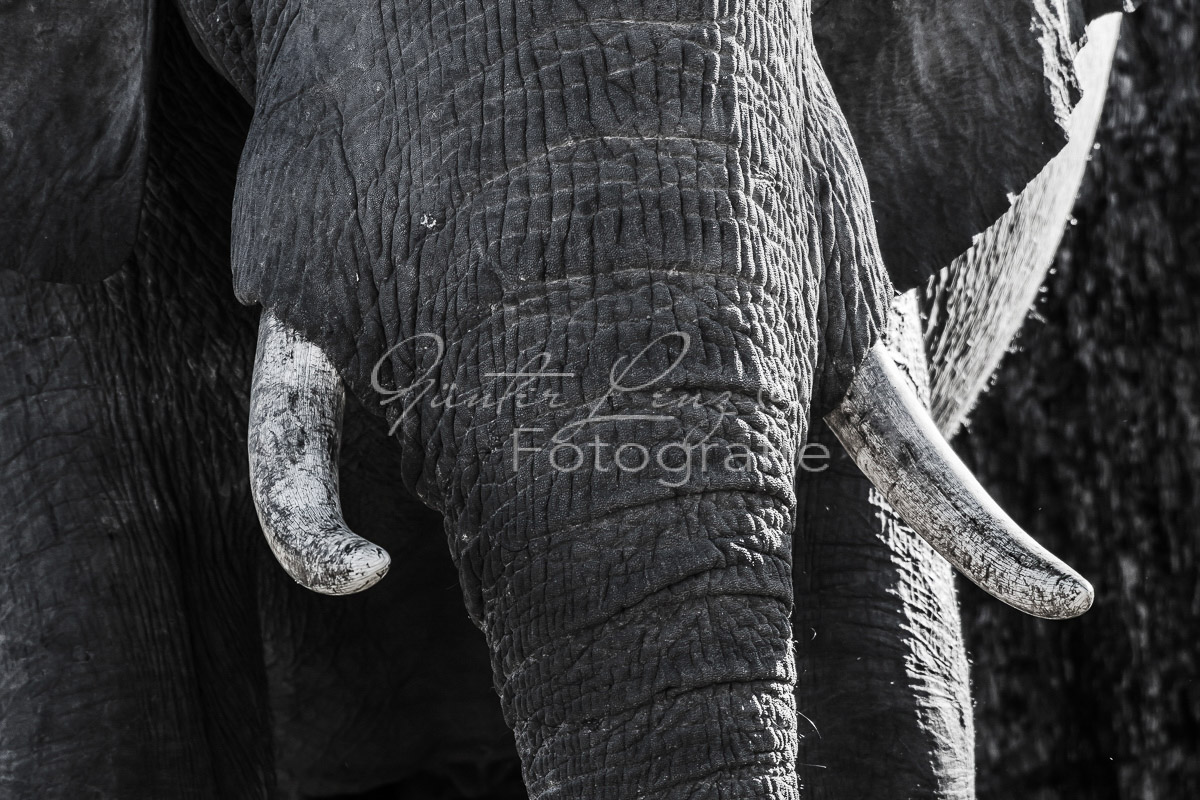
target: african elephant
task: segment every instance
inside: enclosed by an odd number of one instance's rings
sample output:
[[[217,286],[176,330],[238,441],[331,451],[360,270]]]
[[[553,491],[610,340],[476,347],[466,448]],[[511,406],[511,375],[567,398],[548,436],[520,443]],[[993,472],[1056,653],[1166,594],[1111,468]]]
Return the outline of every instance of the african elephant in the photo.
[[[959,255],[1059,149],[1076,88],[1072,59],[1084,22],[1109,4],[845,4],[524,0],[508,5],[180,1],[1,7],[4,269],[1,526],[10,545],[3,601],[3,790],[12,796],[203,797],[318,796],[441,777],[469,797],[509,784],[513,739],[530,797],[776,797],[860,795],[859,776],[796,756],[816,736],[831,756],[862,764],[869,795],[971,796],[956,756],[971,748],[963,673],[944,674],[957,726],[912,726],[924,689],[842,669],[850,658],[887,665],[906,633],[844,598],[846,585],[882,589],[886,608],[930,632],[931,657],[957,650],[953,598],[912,602],[888,592],[887,570],[935,562],[924,544],[852,542],[846,534],[866,508],[894,510],[982,587],[1025,611],[1055,618],[1080,614],[1091,601],[1087,583],[1022,533],[963,472],[880,341],[895,289],[911,288]],[[900,720],[884,754],[797,708],[818,697],[879,696],[871,721]],[[809,466],[805,440],[824,418],[878,489],[870,500],[858,476]],[[332,599],[300,592],[263,564],[262,534],[293,579],[324,594],[368,593]],[[808,646],[826,631],[859,631],[865,621],[878,635],[844,637],[831,651]],[[860,488],[831,515],[841,477]]]

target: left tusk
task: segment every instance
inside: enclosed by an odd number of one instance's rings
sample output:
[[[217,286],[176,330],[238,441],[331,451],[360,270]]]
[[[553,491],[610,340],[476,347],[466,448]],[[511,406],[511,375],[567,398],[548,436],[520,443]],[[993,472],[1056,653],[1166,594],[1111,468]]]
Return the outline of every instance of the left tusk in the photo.
[[[990,497],[941,436],[925,407],[906,383],[882,344],[876,343],[860,367],[844,400],[824,418],[861,470],[914,531],[972,581],[993,596],[1033,616],[1055,619],[1075,617],[1085,612],[1092,604],[1093,590],[1088,582],[1023,531]]]
[[[345,392],[340,377],[322,351],[269,311],[262,312],[252,386],[248,445],[251,489],[261,525],[273,553],[289,575],[305,587],[322,594],[343,595],[364,590],[379,581],[390,567],[388,552],[350,531],[343,519],[339,501],[337,466]]]

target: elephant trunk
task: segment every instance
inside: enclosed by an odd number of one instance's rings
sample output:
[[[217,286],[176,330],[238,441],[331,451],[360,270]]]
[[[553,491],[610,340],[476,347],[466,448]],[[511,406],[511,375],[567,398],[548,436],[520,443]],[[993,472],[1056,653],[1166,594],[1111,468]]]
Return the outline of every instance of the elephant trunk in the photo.
[[[503,707],[521,753],[531,798],[696,797],[701,788],[714,797],[795,798],[796,736],[793,659],[790,629],[790,537],[785,532],[791,512],[752,493],[702,495],[623,509],[565,535],[548,535],[548,546],[538,557],[514,559],[504,565],[488,592],[506,595],[493,607],[487,628]],[[702,530],[696,521],[708,516],[724,520]],[[545,585],[530,579],[544,573]],[[571,553],[585,557],[570,563]],[[638,547],[646,558],[631,555]]]
[[[471,456],[481,462],[458,514],[448,516],[448,527],[469,608],[489,640],[497,689],[522,757],[531,798],[692,797],[795,798],[796,717],[793,692],[795,677],[790,617],[792,601],[793,456],[804,426],[793,390],[714,368],[714,330],[672,332],[636,345],[643,332],[630,332],[628,352],[595,402],[532,405],[501,443],[468,433],[467,440],[488,442]],[[584,396],[564,388],[573,378],[552,378],[558,397]]]

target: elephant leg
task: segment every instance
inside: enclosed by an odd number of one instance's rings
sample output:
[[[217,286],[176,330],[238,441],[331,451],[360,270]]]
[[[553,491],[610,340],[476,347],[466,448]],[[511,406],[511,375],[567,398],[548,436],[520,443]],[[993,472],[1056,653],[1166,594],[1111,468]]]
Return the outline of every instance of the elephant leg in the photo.
[[[225,543],[254,540],[252,530],[228,530],[239,520],[238,503],[195,469],[224,438],[184,398],[197,388],[185,385],[173,396],[165,363],[147,362],[143,343],[149,338],[137,323],[111,324],[126,311],[117,297],[138,290],[138,279],[121,275],[98,287],[83,289],[24,284],[6,277],[0,285],[0,528],[5,554],[0,593],[0,792],[6,797],[227,798],[266,797],[270,782],[261,658],[254,614],[253,561]],[[173,341],[183,325],[164,329],[151,311],[138,320],[160,333],[153,346]]]
[[[811,800],[842,798],[974,798],[974,748],[968,672],[951,566],[905,524],[854,464],[824,423],[817,423],[810,435],[810,444],[828,447],[830,459],[806,458],[813,471],[801,471],[797,492],[799,507],[794,562],[796,603],[793,617],[797,647],[797,708],[801,712],[798,772]],[[924,394],[923,352],[911,295],[898,300],[890,346],[899,363],[917,366],[906,371]]]
[[[145,192],[136,255],[103,284],[77,288],[26,282],[6,273],[0,277],[0,539],[5,557],[0,590],[0,796],[23,798],[259,798],[271,794],[273,781],[261,639],[256,613],[256,560],[265,554],[246,487],[245,424],[255,316],[232,303],[228,282],[228,222],[213,216],[229,206],[246,110],[193,51],[186,32],[173,14],[164,14]]]

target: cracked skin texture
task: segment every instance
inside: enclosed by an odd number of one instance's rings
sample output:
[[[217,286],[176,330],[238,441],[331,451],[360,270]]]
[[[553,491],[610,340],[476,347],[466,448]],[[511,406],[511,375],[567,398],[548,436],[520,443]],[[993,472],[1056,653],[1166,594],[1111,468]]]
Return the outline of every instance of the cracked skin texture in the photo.
[[[498,711],[482,638],[466,618],[436,514],[398,490],[398,450],[374,417],[353,403],[347,410],[340,486],[346,518],[355,529],[388,547],[398,560],[387,582],[371,592],[331,602],[292,583],[268,553],[247,488],[246,425],[258,313],[231,300],[228,225],[238,155],[251,114],[234,93],[196,57],[177,18],[165,17],[142,223],[136,253],[113,277],[92,285],[54,285],[0,272],[0,527],[7,556],[0,595],[0,671],[5,711],[0,726],[0,797],[74,800],[80,798],[238,800],[359,790],[404,778],[422,787],[412,796],[437,798],[446,786],[481,787],[493,798],[497,782],[518,783],[511,735]]]
[[[265,298],[330,349],[356,392],[375,400],[364,380],[376,356],[409,331],[439,332],[455,344],[440,368],[468,385],[494,365],[516,363],[565,329],[576,329],[551,356],[597,360],[566,393],[574,399],[558,425],[605,379],[608,355],[638,349],[660,332],[689,334],[690,357],[676,377],[687,388],[732,389],[743,413],[718,431],[723,442],[795,445],[812,409],[828,408],[879,325],[887,285],[879,270],[855,157],[805,33],[803,10],[752,23],[753,7],[657,5],[655,23],[635,4],[589,4],[589,19],[572,4],[525,4],[455,17],[440,5],[391,14],[364,2],[317,25],[282,2],[194,6],[193,28],[207,55],[256,106],[258,114],[238,201],[237,275],[244,299]],[[544,462],[520,477],[504,472],[494,443],[527,419],[455,414],[416,416],[403,428],[407,483],[445,507],[462,509],[448,521],[470,608],[492,641],[497,680],[537,790],[545,796],[593,787],[600,795],[639,785],[686,794],[672,779],[725,781],[713,791],[795,792],[784,755],[794,747],[795,720],[783,688],[794,680],[786,621],[791,493],[785,470],[708,476],[681,492],[584,473],[548,482]],[[648,726],[671,731],[666,746],[684,760],[651,763],[641,743]],[[579,666],[621,678],[615,692],[594,674],[542,685],[537,671],[549,664],[558,677]],[[415,350],[397,352],[390,379],[399,381],[422,366]],[[645,503],[665,503],[665,531],[645,531]],[[563,753],[579,753],[599,768],[562,775]],[[686,759],[728,730],[729,745],[702,762]],[[612,437],[670,437],[674,432],[611,426]],[[673,423],[681,427],[725,423],[698,411]],[[570,510],[569,524],[556,526],[539,510],[557,506]],[[546,611],[557,597],[570,598],[569,620]],[[525,45],[504,34],[519,22],[535,40]],[[587,549],[598,536],[608,536],[607,561]],[[720,314],[723,302],[753,309],[740,317]],[[750,714],[734,693],[740,685],[755,698]],[[611,580],[617,591],[599,594],[589,580]],[[645,664],[626,664],[633,646],[644,649]],[[720,629],[724,618],[741,622],[736,637]],[[378,104],[372,73],[388,79]],[[647,398],[620,397],[618,411]],[[761,393],[771,400],[758,408],[746,400]],[[603,766],[630,763],[627,777]],[[324,58],[306,64],[308,45]],[[479,253],[471,241],[497,240]],[[538,583],[550,566],[559,577]]]
[[[242,300],[267,304],[327,346],[355,394],[370,401],[369,372],[386,349],[416,332],[443,335],[451,348],[467,349],[466,337],[494,342],[515,323],[515,308],[567,300],[552,293],[585,280],[570,301],[622,294],[630,298],[627,317],[650,316],[650,286],[746,308],[763,307],[766,325],[786,326],[795,341],[783,341],[807,406],[808,384],[827,385],[817,411],[838,397],[862,352],[873,341],[888,290],[871,234],[864,184],[843,123],[814,56],[802,7],[787,13],[749,5],[588,3],[525,2],[508,7],[433,4],[421,8],[361,3],[351,11],[267,6],[252,15],[274,23],[259,32],[255,119],[243,158],[235,211],[235,281]],[[405,347],[390,360],[398,382],[417,371],[415,348]],[[546,307],[547,316],[567,316],[576,308]]]
[[[794,505],[792,458],[810,417],[835,403],[882,324],[891,288],[878,257],[862,171],[810,41],[806,7],[767,3],[695,4],[519,2],[511,5],[262,7],[257,49],[255,114],[243,156],[234,208],[234,277],[240,300],[268,305],[327,349],[354,394],[373,406],[369,375],[382,357],[387,385],[405,387],[422,374],[469,392],[545,353],[548,369],[571,373],[554,381],[558,407],[450,408],[421,404],[397,421],[407,486],[442,512],[469,612],[488,638],[497,688],[534,797],[616,797],[647,790],[660,797],[796,796],[790,563]],[[778,451],[744,470],[698,470],[682,485],[593,463],[571,472],[554,469],[544,448],[514,468],[513,433],[538,428],[550,435],[576,425],[612,444],[679,442],[704,431],[715,447]],[[709,402],[641,420],[654,401],[652,390],[605,393],[614,363],[644,353],[623,384],[697,393]]]

